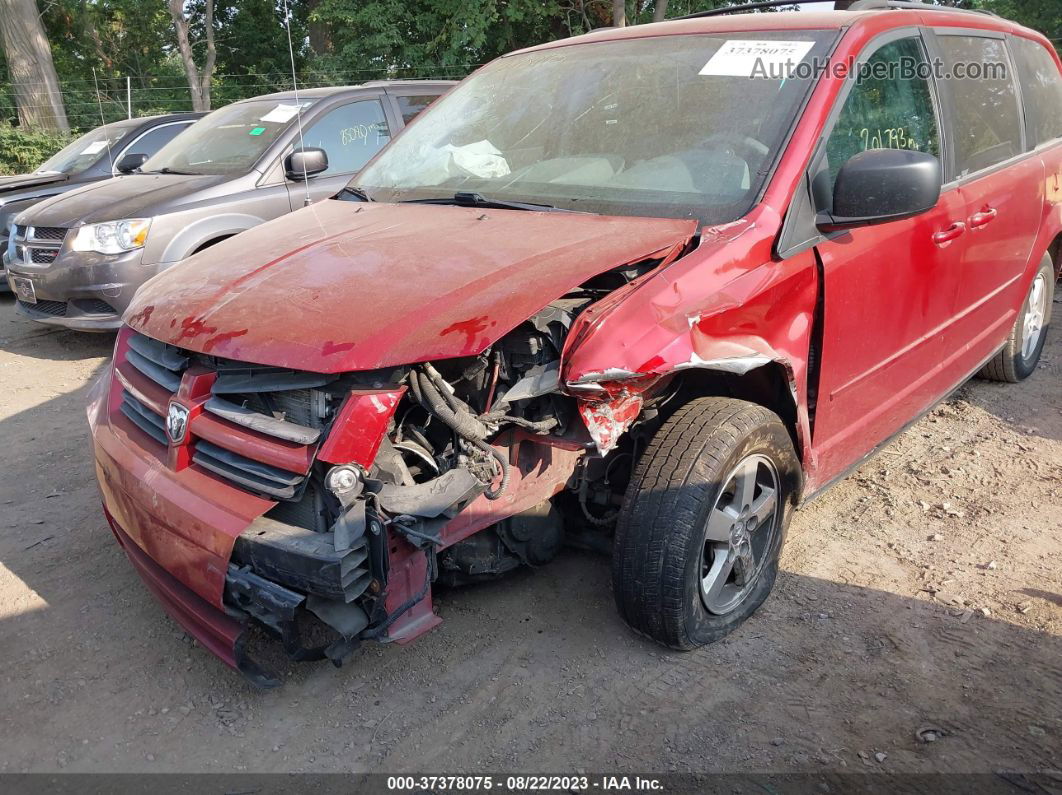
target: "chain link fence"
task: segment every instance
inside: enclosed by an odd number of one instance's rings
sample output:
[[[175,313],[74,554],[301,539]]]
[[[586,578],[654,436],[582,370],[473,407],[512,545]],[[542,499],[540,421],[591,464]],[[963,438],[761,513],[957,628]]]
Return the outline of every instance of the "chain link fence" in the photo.
[[[130,117],[139,117],[175,112],[188,112],[194,110],[187,80],[183,74],[156,76],[150,78],[118,77],[62,81],[61,95],[71,130],[82,132],[103,124]],[[478,64],[463,64],[458,66],[391,69],[384,73],[377,69],[332,71],[328,70],[311,70],[297,75],[294,82],[290,73],[236,74],[217,74],[213,76],[211,92],[211,108],[216,109],[232,102],[269,93],[291,90],[295,82],[301,88],[353,85],[377,79],[460,79],[476,68]],[[0,83],[0,124],[17,125],[19,112],[9,83]]]

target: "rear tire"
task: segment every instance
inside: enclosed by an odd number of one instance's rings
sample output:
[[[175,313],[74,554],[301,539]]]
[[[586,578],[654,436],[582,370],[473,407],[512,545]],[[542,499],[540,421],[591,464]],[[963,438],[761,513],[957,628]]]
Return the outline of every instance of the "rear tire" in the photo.
[[[1035,370],[1046,340],[1046,331],[1050,321],[1055,282],[1055,272],[1050,255],[1045,255],[1027,293],[1006,344],[984,367],[978,374],[982,378],[1001,382],[1016,383],[1030,376]]]
[[[617,525],[612,570],[613,589],[619,613],[633,629],[666,646],[686,651],[720,639],[741,624],[765,601],[775,582],[784,536],[801,483],[801,470],[788,432],[777,415],[761,406],[733,399],[712,397],[694,400],[679,409],[659,429],[639,461],[627,491]]]

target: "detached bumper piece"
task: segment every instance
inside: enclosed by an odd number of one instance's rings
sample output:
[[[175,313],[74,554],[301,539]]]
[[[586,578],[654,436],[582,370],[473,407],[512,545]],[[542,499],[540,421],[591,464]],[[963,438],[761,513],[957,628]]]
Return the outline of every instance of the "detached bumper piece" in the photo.
[[[328,658],[338,667],[359,645],[361,634],[369,624],[368,614],[355,600],[362,596],[374,581],[370,568],[370,551],[363,520],[347,550],[336,551],[333,533],[319,533],[262,517],[252,523],[237,540],[225,582],[225,605],[249,615],[280,640],[288,657],[297,662]]]
[[[229,666],[239,671],[254,685],[265,688],[279,686],[280,680],[247,657],[245,650],[246,639],[244,622],[219,610],[193,592],[156,563],[128,536],[105,509],[105,513],[113,533],[141,578],[169,615],[200,643]]]

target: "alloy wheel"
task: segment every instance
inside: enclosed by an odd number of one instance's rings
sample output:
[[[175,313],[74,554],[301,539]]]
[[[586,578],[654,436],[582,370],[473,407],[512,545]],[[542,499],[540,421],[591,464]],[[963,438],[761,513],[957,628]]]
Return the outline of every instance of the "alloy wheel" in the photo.
[[[751,455],[741,460],[727,477],[705,525],[705,539],[700,571],[700,595],[705,608],[712,614],[724,615],[736,609],[753,588],[778,531],[780,486],[777,471],[771,460],[761,455]]]
[[[1033,281],[1028,296],[1025,315],[1023,320],[1021,353],[1023,360],[1028,360],[1034,355],[1043,334],[1047,308],[1046,302],[1047,294],[1047,285],[1045,275],[1041,272]]]

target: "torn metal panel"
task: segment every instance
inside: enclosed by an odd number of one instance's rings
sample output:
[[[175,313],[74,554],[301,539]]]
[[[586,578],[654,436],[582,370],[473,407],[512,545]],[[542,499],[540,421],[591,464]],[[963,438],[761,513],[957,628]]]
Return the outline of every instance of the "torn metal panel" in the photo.
[[[773,261],[773,215],[764,208],[738,223],[702,231],[699,247],[669,265],[647,274],[636,289],[617,290],[575,319],[562,365],[562,379],[568,392],[586,401],[616,397],[621,386],[632,392],[668,375],[696,369],[743,376],[776,362],[785,369],[795,409],[799,447],[809,455],[810,439],[805,401],[807,364],[818,279],[809,252],[782,262]],[[614,372],[613,389],[601,377]]]
[[[579,401],[579,412],[600,455],[604,456],[618,444],[620,438],[637,418],[641,411],[643,400],[642,395],[625,395],[613,400],[601,402]]]
[[[715,370],[743,375],[772,361],[770,357],[761,354],[713,359],[703,359],[694,351],[689,361],[675,365],[672,369],[676,371],[697,368]]]

